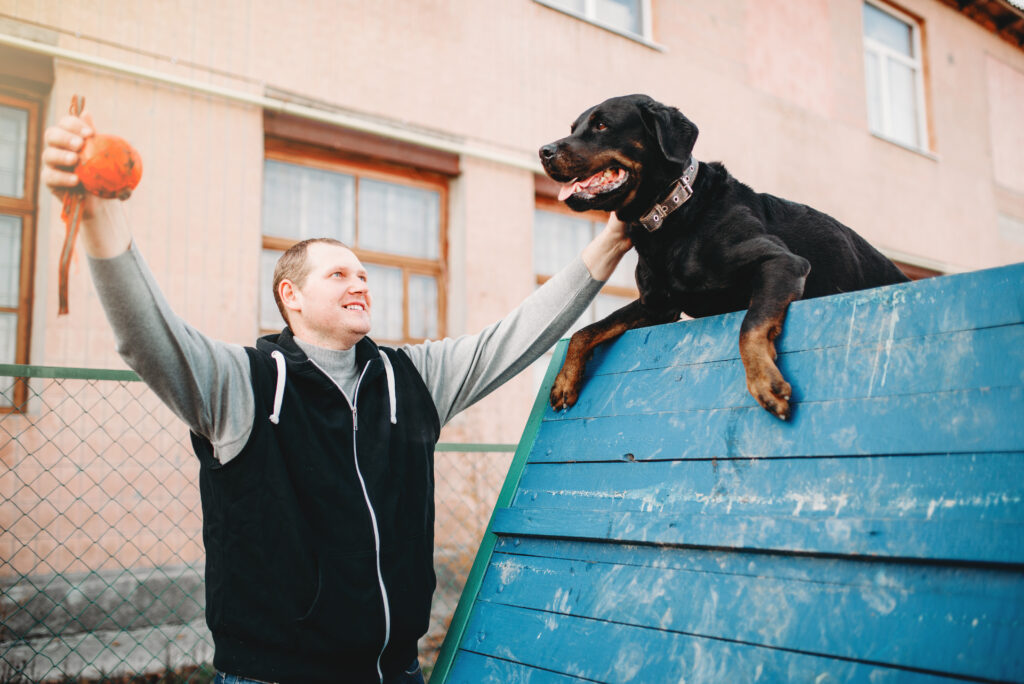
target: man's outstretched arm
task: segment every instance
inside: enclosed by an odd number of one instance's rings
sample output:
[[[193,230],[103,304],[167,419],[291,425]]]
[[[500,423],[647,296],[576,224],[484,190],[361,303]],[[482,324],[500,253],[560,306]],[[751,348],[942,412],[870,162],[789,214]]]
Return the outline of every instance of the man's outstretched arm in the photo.
[[[403,347],[422,376],[434,400],[442,425],[463,410],[488,394],[530,365],[560,339],[586,309],[632,244],[625,234],[625,226],[612,214],[606,226],[583,251],[579,257],[533,293],[508,315],[476,334]]]
[[[221,342],[205,337],[174,314],[133,242],[128,220],[120,201],[84,195],[80,241],[88,256],[93,280],[117,340],[117,349],[122,358],[191,429],[211,440],[222,462],[240,452],[250,432],[254,415],[254,406],[247,355],[242,347]],[[85,138],[94,133],[90,117],[65,116],[58,125],[45,130],[42,181],[56,196],[78,186],[78,179],[72,171]]]

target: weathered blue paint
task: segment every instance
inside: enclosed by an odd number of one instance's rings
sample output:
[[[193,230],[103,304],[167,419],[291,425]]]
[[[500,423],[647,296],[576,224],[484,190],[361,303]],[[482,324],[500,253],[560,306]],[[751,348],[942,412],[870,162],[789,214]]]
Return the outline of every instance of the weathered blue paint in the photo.
[[[784,424],[757,407],[746,391],[736,342],[742,313],[633,331],[596,351],[578,405],[559,414],[546,407],[538,428],[525,436],[532,447],[507,506],[495,510],[490,529],[497,539],[478,587],[462,599],[468,616],[441,682],[829,682],[1024,681],[1024,264],[792,304],[779,348],[779,365],[794,387],[794,418]]]

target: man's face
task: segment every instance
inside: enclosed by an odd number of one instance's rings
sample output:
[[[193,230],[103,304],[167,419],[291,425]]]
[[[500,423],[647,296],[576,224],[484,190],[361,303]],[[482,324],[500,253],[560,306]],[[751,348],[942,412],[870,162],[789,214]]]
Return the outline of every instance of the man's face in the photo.
[[[330,348],[349,348],[370,332],[371,322],[371,303],[366,270],[353,252],[347,248],[331,244],[315,243],[308,246],[307,259],[312,268],[301,287],[296,287],[296,299],[300,309],[290,314],[295,334],[301,339]]]

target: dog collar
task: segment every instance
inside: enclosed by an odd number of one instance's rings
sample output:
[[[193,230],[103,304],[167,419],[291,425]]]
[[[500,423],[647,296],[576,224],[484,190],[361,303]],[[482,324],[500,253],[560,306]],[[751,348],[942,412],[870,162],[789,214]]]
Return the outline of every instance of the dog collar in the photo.
[[[689,165],[680,178],[675,181],[662,201],[656,203],[652,209],[639,219],[639,223],[649,232],[654,232],[662,226],[666,217],[685,203],[694,194],[692,185],[697,175],[699,162],[691,156]]]

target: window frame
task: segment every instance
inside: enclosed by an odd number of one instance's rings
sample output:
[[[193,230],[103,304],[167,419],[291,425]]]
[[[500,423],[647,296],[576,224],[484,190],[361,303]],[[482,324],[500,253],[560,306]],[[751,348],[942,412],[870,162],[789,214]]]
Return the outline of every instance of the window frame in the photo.
[[[378,342],[391,345],[416,344],[428,338],[409,337],[409,281],[411,275],[422,275],[435,278],[437,282],[437,340],[447,335],[448,258],[448,178],[443,174],[363,159],[307,144],[269,137],[265,141],[264,159],[344,174],[352,176],[355,182],[354,232],[355,245],[348,245],[363,264],[402,269],[402,323],[403,337],[398,339],[375,337],[371,328],[371,337]],[[436,260],[364,249],[359,246],[359,228],[358,208],[360,179],[375,180],[439,192],[439,256]],[[261,249],[284,251],[299,241],[294,239],[264,235],[261,218]],[[262,335],[280,331],[263,328],[257,315],[257,325]],[[374,287],[371,281],[370,290],[372,296]],[[260,296],[272,296],[262,292]]]
[[[566,207],[564,203],[544,195],[538,194],[535,199],[535,210],[541,210],[587,220],[602,225],[607,222],[608,216],[607,212],[596,211],[576,212]],[[599,294],[609,295],[630,298],[634,300],[639,299],[639,291],[636,286],[628,287],[606,283],[600,290]],[[556,274],[540,274],[534,269],[536,287],[539,287],[552,278]]]
[[[580,12],[570,9],[557,3],[557,0],[533,0],[538,4],[580,20],[629,39],[639,42],[649,47],[659,50],[664,49],[654,42],[651,0],[639,0],[641,16],[640,21],[642,33],[635,33],[601,21],[596,18],[596,9],[595,0],[584,0],[584,11]]]
[[[21,218],[21,241],[18,303],[16,307],[0,307],[1,313],[14,313],[17,317],[14,363],[24,365],[30,361],[35,250],[38,209],[40,137],[43,108],[41,99],[22,91],[0,86],[0,104],[28,111],[25,156],[25,174],[22,199],[0,195],[0,213]],[[16,378],[11,405],[0,405],[0,413],[22,413],[27,404],[27,381]]]
[[[862,43],[866,58],[869,50],[879,58],[879,87],[883,130],[872,129],[869,116],[868,129],[872,135],[914,151],[931,154],[931,142],[925,85],[926,67],[924,57],[923,20],[881,0],[862,0],[862,5],[868,5],[909,26],[911,30],[911,42],[914,58],[909,58],[872,38],[868,37],[862,22]],[[914,75],[914,94],[916,109],[917,144],[913,144],[900,140],[891,134],[891,107],[889,98],[887,61],[891,59],[910,68]],[[865,93],[869,96],[867,89],[866,66],[865,67]]]

